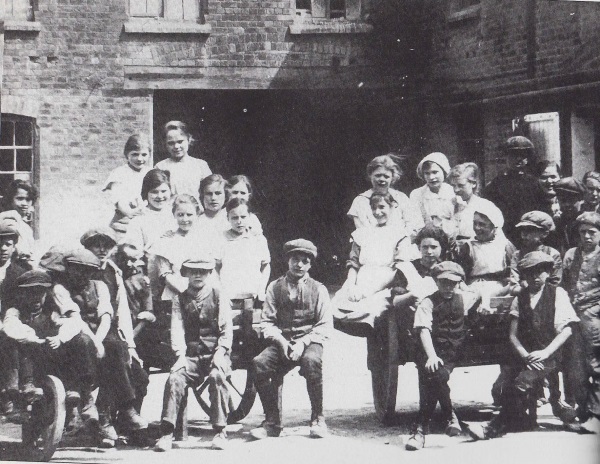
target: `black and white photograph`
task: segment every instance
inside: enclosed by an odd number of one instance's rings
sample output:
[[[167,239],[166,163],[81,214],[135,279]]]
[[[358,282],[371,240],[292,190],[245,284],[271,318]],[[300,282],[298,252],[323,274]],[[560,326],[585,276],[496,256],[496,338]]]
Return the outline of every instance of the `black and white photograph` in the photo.
[[[600,0],[0,0],[0,461],[113,464],[145,463],[286,464],[444,463],[453,464],[597,464],[600,454]]]

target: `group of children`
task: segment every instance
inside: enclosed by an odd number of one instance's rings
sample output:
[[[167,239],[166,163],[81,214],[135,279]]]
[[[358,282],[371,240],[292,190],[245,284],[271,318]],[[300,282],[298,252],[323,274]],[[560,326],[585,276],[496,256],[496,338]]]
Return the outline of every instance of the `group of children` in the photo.
[[[325,287],[307,275],[318,249],[311,242],[301,239],[289,241],[283,249],[290,269],[281,279],[269,285],[271,255],[258,218],[250,210],[252,186],[247,176],[239,175],[226,180],[220,175],[211,173],[206,162],[189,156],[188,149],[193,140],[184,123],[173,121],[164,126],[165,145],[171,157],[149,170],[150,144],[145,136],[131,135],[125,146],[126,164],[113,171],[104,187],[116,209],[109,226],[90,229],[81,236],[79,248],[52,247],[37,264],[18,246],[22,236],[12,215],[20,215],[16,209],[0,219],[0,297],[2,312],[0,364],[3,414],[19,414],[44,394],[38,386],[39,377],[51,373],[63,380],[67,393],[67,433],[93,433],[99,446],[113,447],[121,434],[129,436],[132,443],[146,443],[148,423],[140,414],[149,381],[147,368],[154,367],[170,372],[166,385],[156,451],[170,450],[188,386],[198,386],[207,378],[211,406],[210,419],[214,429],[213,448],[222,449],[227,445],[226,425],[231,406],[226,380],[230,374],[233,331],[232,308],[264,308],[266,348],[252,366],[267,416],[265,423],[251,432],[257,440],[281,430],[281,385],[284,374],[297,364],[307,379],[313,412],[311,420],[311,436],[320,438],[328,433],[323,415],[321,359],[322,347],[332,323],[329,296]]]
[[[214,449],[227,447],[226,425],[230,407],[227,379],[230,374],[233,333],[232,307],[262,308],[262,333],[266,346],[250,365],[266,420],[249,434],[256,439],[281,435],[283,376],[296,365],[305,378],[311,406],[311,437],[327,436],[323,407],[322,353],[334,318],[340,323],[361,324],[371,330],[384,310],[395,311],[402,322],[401,338],[416,334],[420,400],[418,424],[406,447],[411,450],[421,450],[438,401],[449,436],[465,431],[477,439],[496,437],[507,430],[534,426],[535,406],[546,378],[550,381],[552,410],[574,429],[593,430],[600,418],[599,320],[600,213],[586,212],[577,217],[580,245],[564,255],[543,243],[555,228],[554,218],[542,211],[527,211],[514,226],[521,233],[518,250],[503,233],[504,214],[494,203],[479,196],[479,168],[471,162],[452,167],[443,153],[431,153],[418,164],[417,174],[425,183],[408,196],[392,187],[403,173],[392,155],[377,156],[366,168],[372,188],[356,197],[348,214],[355,224],[346,281],[331,303],[327,289],[308,275],[318,251],[314,243],[300,238],[286,243],[283,250],[289,271],[269,284],[271,255],[258,218],[251,211],[252,184],[243,174],[226,179],[211,172],[206,163],[187,154],[192,138],[185,124],[174,120],[165,125],[163,135],[169,158],[149,169],[150,143],[144,136],[132,135],[125,145],[126,164],[112,172],[105,186],[116,211],[109,227],[94,227],[81,236],[81,247],[66,250],[54,247],[36,264],[21,246],[24,218],[14,203],[12,213],[0,217],[0,296],[3,326],[0,332],[2,407],[7,414],[41,398],[35,379],[49,372],[59,376],[67,389],[68,431],[93,430],[101,446],[113,447],[120,433],[144,440],[149,425],[140,414],[148,383],[148,365],[168,371],[156,451],[170,450],[187,389],[208,379]],[[470,317],[493,312],[493,297],[515,295],[509,314],[511,330],[505,335],[514,355],[502,368],[492,393],[502,410],[485,428],[460,422],[453,408],[448,381],[454,366],[459,363]],[[567,405],[556,391],[556,372],[564,371]],[[570,339],[572,347],[569,361],[561,360],[561,347]]]
[[[409,198],[391,187],[402,173],[393,155],[377,156],[366,169],[373,188],[355,198],[348,215],[355,223],[346,282],[334,298],[334,319],[350,333],[355,333],[357,325],[376,327],[376,320],[386,310],[393,311],[400,322],[401,347],[409,348],[410,331],[418,341],[416,353],[398,353],[402,360],[415,360],[419,371],[420,410],[418,423],[405,448],[411,450],[422,449],[436,403],[440,403],[447,433],[454,436],[463,430],[476,439],[492,438],[507,430],[529,429],[536,424],[536,403],[544,394],[544,383],[549,383],[551,410],[572,430],[597,432],[600,423],[598,369],[598,268],[596,261],[600,214],[586,211],[585,202],[571,205],[584,214],[575,215],[579,246],[563,254],[546,244],[557,228],[555,222],[562,216],[535,210],[524,212],[510,228],[518,235],[518,249],[504,234],[504,213],[491,201],[480,197],[479,168],[472,162],[451,167],[446,157],[436,152],[425,157],[418,165],[417,174],[426,184],[412,192]],[[461,350],[470,322],[497,311],[492,303],[496,297],[514,298],[509,313],[510,329],[505,335],[512,356],[501,365],[501,374],[492,389],[492,397],[502,411],[485,427],[461,423],[452,408],[448,380],[453,368],[461,359]],[[542,171],[540,182],[554,187],[556,167],[548,165]],[[560,186],[570,193],[579,182],[565,178]],[[558,372],[563,372],[565,402],[561,397]],[[594,174],[587,174],[586,186]]]

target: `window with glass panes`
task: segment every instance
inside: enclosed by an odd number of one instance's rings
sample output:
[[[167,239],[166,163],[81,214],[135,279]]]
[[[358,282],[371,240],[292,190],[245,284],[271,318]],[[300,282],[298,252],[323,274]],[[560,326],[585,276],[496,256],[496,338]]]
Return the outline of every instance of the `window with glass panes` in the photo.
[[[338,18],[355,19],[359,19],[360,15],[360,0],[296,0],[296,10],[305,10],[310,13],[313,18],[328,18],[333,19]]]
[[[37,185],[38,181],[35,174],[36,168],[36,153],[35,120],[29,118],[12,115],[2,114],[0,125],[0,194],[6,191],[7,186],[15,179],[21,179]]]
[[[20,20],[33,21],[34,17],[33,0],[4,0],[5,14],[6,19],[15,20]]]

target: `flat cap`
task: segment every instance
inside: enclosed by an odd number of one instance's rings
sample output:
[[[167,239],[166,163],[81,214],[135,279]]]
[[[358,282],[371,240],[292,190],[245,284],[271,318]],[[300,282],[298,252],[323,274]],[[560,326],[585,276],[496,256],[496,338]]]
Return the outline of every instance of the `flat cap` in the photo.
[[[80,243],[84,246],[91,240],[95,238],[104,238],[113,242],[116,246],[117,242],[117,238],[112,228],[103,226],[99,226],[91,229],[86,232],[82,235],[80,239]]]
[[[44,287],[48,288],[52,286],[52,281],[48,273],[44,271],[40,270],[32,270],[26,272],[22,274],[15,280],[14,284],[14,288]]]
[[[296,239],[286,242],[283,247],[283,250],[286,255],[295,252],[301,252],[310,255],[315,260],[317,256],[317,248],[311,241],[304,239]]]
[[[215,268],[215,259],[207,257],[208,258],[204,258],[190,259],[184,261],[181,266],[181,270],[188,269],[192,269],[190,270],[196,269],[211,270]]]
[[[534,251],[527,254],[520,259],[518,263],[518,267],[519,271],[523,271],[540,265],[544,265],[550,267],[554,266],[554,261],[552,257],[545,253],[541,251]]]
[[[508,139],[505,144],[505,149],[509,151],[518,150],[516,151],[525,150],[534,150],[534,144],[527,138],[523,136],[513,136]]]
[[[465,279],[465,274],[463,268],[458,264],[454,262],[450,261],[444,261],[435,265],[431,269],[431,273],[434,278],[439,279],[445,279],[458,282]]]
[[[19,235],[17,227],[16,221],[10,218],[5,218],[0,221],[0,236],[8,236]]]
[[[549,232],[555,230],[555,225],[553,220],[551,216],[541,211],[531,211],[524,214],[516,225],[517,228],[522,227],[532,227]]]
[[[559,180],[554,184],[554,188],[557,192],[557,194],[570,194],[580,196],[584,194],[585,190],[583,184],[576,179],[572,177],[566,177]]]
[[[70,264],[77,264],[90,267],[97,269],[101,268],[101,263],[100,259],[95,256],[92,252],[86,249],[79,249],[69,253],[65,257],[65,263]]]
[[[595,227],[600,230],[600,214],[593,212],[584,212],[577,217],[576,220],[577,225],[586,224],[591,225]]]

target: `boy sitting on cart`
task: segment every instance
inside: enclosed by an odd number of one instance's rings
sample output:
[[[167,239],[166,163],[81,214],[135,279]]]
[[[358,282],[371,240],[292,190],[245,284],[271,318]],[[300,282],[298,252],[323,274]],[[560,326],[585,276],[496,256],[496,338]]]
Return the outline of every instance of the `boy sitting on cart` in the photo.
[[[16,278],[13,291],[14,303],[6,312],[4,319],[4,332],[15,344],[19,357],[20,377],[23,384],[22,391],[28,404],[42,397],[42,389],[34,387],[34,380],[46,374],[57,375],[64,383],[71,401],[78,401],[81,391],[91,392],[95,387],[96,379],[96,349],[90,337],[82,333],[79,327],[71,320],[63,318],[56,312],[44,307],[45,300],[52,284],[52,280],[46,272],[39,270],[31,270]]]
[[[544,379],[559,367],[560,349],[572,333],[571,325],[579,321],[564,289],[545,283],[553,270],[554,259],[542,251],[535,251],[525,255],[519,262],[519,270],[528,285],[513,302],[509,314],[511,319],[509,337],[510,343],[516,354],[509,373],[506,365],[509,385],[502,393],[500,414],[493,419],[487,426],[471,425],[468,433],[475,439],[495,438],[503,433],[506,429],[519,430],[529,430],[535,427],[537,418],[536,409],[537,392]]]
[[[165,386],[162,415],[160,430],[161,436],[154,447],[155,451],[167,451],[171,449],[176,421],[188,386],[199,385],[208,376],[209,380],[210,412],[210,420],[216,433],[212,442],[213,449],[224,449],[227,444],[226,428],[229,405],[229,392],[225,382],[231,371],[230,353],[233,337],[233,327],[230,300],[222,297],[219,289],[212,284],[210,276],[215,266],[215,260],[206,256],[198,259],[184,261],[181,267],[181,276],[189,279],[188,289],[173,300],[171,319],[171,339],[172,347],[177,357]]]
[[[312,242],[302,239],[288,241],[284,246],[284,252],[288,260],[288,272],[268,286],[262,316],[264,337],[270,344],[253,361],[256,387],[265,411],[265,420],[261,427],[251,430],[251,436],[256,439],[279,436],[282,429],[282,388],[284,375],[296,366],[300,365],[300,375],[305,376],[311,407],[310,437],[319,438],[326,436],[327,432],[323,411],[322,359],[323,347],[333,323],[331,305],[328,292],[325,286],[310,277],[308,273],[317,254],[317,248]]]

